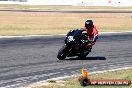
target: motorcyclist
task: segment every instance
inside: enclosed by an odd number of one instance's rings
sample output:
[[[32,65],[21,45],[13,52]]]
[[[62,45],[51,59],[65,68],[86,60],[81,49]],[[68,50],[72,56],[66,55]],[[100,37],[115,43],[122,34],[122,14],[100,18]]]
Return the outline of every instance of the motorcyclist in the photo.
[[[85,26],[81,29],[83,29],[83,34],[86,34],[88,39],[88,42],[91,42],[86,45],[88,46],[90,53],[92,48],[92,47],[95,43],[98,38],[98,31],[95,25],[94,25],[92,20],[88,19],[85,23]]]

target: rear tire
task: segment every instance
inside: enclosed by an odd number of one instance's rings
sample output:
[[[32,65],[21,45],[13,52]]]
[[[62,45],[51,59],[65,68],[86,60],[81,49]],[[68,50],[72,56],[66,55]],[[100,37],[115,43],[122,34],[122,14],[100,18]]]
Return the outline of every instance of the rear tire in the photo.
[[[62,47],[59,51],[57,57],[60,61],[61,60],[65,59],[68,54],[68,49],[66,45],[62,46]]]

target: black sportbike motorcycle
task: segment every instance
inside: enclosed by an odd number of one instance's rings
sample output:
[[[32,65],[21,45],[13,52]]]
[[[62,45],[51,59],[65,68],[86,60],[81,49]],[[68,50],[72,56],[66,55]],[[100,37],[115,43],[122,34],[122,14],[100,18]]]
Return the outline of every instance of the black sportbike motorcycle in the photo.
[[[89,41],[88,41],[87,37],[88,35],[82,33],[83,31],[84,30],[75,29],[77,30],[72,30],[69,32],[68,33],[66,36],[65,41],[64,39],[65,43],[59,51],[57,57],[59,60],[62,60],[66,58],[67,57],[79,56],[77,57],[79,58],[84,58],[88,55],[91,50],[92,49],[87,46],[85,46],[91,42]]]

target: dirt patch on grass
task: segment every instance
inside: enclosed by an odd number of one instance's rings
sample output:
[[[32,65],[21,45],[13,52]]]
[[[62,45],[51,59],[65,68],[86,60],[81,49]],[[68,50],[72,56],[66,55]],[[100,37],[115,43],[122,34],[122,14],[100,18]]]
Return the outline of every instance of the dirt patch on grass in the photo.
[[[55,83],[51,83],[47,81],[47,83],[45,80],[44,82],[40,82],[32,84],[26,87],[19,87],[22,88],[61,88],[65,86],[66,82],[67,81],[56,81]]]

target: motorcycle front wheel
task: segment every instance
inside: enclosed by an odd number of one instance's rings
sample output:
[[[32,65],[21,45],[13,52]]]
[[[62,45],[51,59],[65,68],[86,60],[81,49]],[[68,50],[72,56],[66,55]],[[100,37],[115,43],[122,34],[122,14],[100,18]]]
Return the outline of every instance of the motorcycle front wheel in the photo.
[[[59,51],[57,57],[59,60],[63,60],[67,57],[68,53],[68,47],[65,45],[63,46],[62,47]]]

